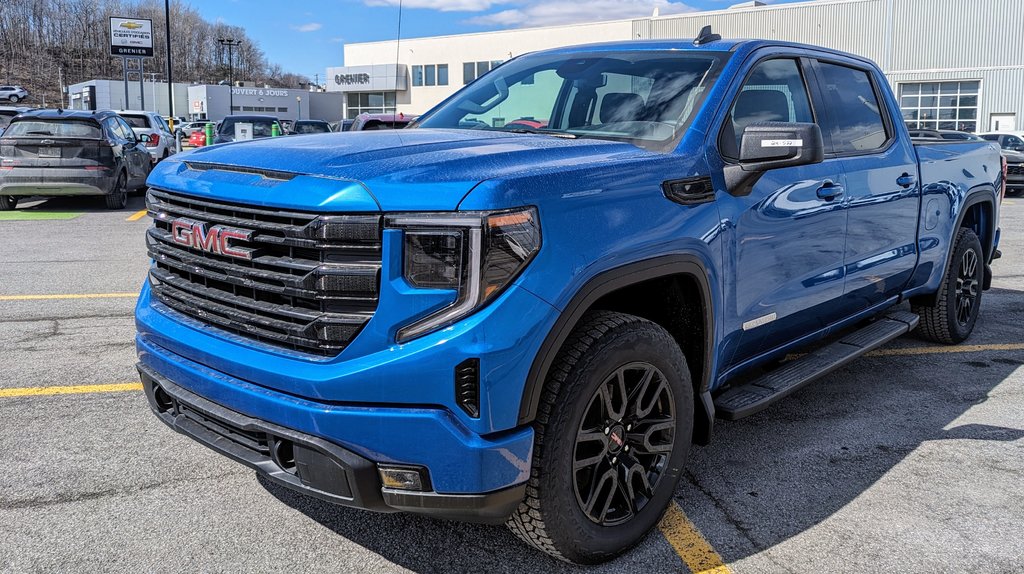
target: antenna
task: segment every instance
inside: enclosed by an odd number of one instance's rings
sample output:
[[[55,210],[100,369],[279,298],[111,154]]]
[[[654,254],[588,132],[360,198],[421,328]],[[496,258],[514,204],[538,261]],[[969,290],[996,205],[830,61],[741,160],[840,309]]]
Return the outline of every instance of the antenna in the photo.
[[[700,31],[697,37],[693,42],[693,46],[700,46],[715,41],[721,40],[721,35],[712,33],[712,27],[709,25],[705,25]]]
[[[402,0],[399,0],[398,23],[398,27],[396,41],[396,50],[395,91],[395,107],[392,116],[392,129],[397,129],[397,88],[399,76],[400,43],[401,37],[401,29],[403,6]],[[386,96],[385,94],[384,109],[386,111]]]

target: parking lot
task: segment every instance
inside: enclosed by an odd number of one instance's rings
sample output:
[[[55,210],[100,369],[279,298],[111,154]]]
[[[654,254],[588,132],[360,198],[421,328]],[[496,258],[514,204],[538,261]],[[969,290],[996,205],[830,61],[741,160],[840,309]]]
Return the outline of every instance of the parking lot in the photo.
[[[29,202],[0,218],[0,432],[6,445],[7,467],[0,485],[0,572],[73,571],[518,572],[788,572],[1019,572],[1024,566],[1024,328],[1024,198],[1004,201],[1002,259],[996,261],[993,288],[984,295],[978,327],[970,340],[958,347],[937,347],[909,336],[903,337],[759,414],[737,422],[718,421],[712,446],[694,448],[676,501],[660,528],[624,557],[593,569],[569,567],[525,547],[502,527],[461,524],[405,515],[382,515],[332,506],[259,480],[255,473],[164,427],[150,412],[135,375],[132,309],[147,268],[141,198],[133,197],[124,211],[106,211],[100,200],[74,198]]]

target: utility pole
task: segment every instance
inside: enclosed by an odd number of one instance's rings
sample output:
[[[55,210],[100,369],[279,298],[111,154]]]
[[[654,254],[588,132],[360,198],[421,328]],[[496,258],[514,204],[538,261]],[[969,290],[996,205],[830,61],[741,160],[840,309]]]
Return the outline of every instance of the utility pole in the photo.
[[[233,91],[234,87],[233,78],[233,48],[242,44],[243,43],[232,38],[218,38],[217,42],[223,46],[227,46],[229,54],[229,115],[233,115]]]
[[[165,19],[166,57],[166,73],[168,88],[169,116],[172,118],[170,128],[174,130],[174,119],[175,114],[173,92],[172,64],[171,53],[170,19],[169,6],[169,0],[165,0]]]

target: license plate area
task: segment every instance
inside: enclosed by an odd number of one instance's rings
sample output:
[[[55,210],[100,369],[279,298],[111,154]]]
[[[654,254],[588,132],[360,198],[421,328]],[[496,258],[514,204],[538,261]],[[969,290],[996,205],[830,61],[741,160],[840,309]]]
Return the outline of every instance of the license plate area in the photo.
[[[38,151],[38,157],[43,158],[61,158],[61,148],[57,147],[40,147]]]

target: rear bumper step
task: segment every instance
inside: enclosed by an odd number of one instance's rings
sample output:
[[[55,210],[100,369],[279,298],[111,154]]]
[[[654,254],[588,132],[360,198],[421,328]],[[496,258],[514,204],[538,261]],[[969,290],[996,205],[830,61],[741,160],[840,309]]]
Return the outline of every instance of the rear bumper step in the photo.
[[[715,398],[716,416],[728,420],[736,420],[759,412],[818,378],[831,372],[870,351],[914,329],[919,321],[918,315],[907,311],[898,311],[890,313],[865,327],[849,334],[839,340],[808,354],[741,386],[729,388]]]

